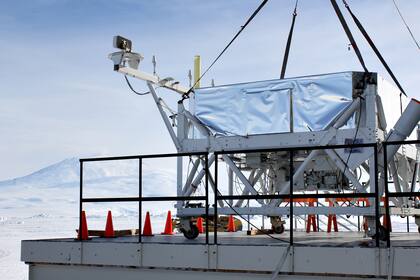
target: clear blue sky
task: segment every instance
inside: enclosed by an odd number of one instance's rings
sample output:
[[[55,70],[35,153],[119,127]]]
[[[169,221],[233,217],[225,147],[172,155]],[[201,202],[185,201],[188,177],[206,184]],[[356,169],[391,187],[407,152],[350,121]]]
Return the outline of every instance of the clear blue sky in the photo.
[[[159,73],[161,77],[172,76],[185,83],[195,54],[202,54],[203,66],[207,66],[259,4],[257,0],[205,1],[192,0],[142,1],[138,0],[96,1],[34,0],[30,1],[1,1],[0,6],[0,132],[0,180],[20,176],[62,159],[75,156],[168,152],[174,149],[150,96],[140,97],[131,94],[124,83],[122,75],[113,72],[107,54],[112,52],[112,37],[118,33],[133,39],[134,49],[146,56],[142,68],[151,72],[151,55],[157,55]],[[276,78],[279,74],[283,51],[290,24],[293,0],[271,0],[203,81],[206,86],[213,77],[217,84]],[[361,69],[353,52],[347,50],[348,42],[328,0],[301,0],[287,76],[294,76]],[[419,54],[400,20],[391,0],[349,0],[350,4],[375,41],[410,96],[420,97],[418,87],[420,62]],[[420,37],[420,0],[397,0],[416,37]],[[369,69],[387,76],[383,68],[351,23]],[[176,97],[162,91],[175,108]],[[135,81],[135,87],[141,90],[145,84]]]

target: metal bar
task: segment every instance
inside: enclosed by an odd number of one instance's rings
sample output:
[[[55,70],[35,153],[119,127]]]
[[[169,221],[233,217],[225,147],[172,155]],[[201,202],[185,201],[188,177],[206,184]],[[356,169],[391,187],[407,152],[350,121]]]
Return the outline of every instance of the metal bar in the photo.
[[[150,82],[147,82],[147,87],[148,85],[149,90],[152,95],[164,123],[166,127],[168,132],[170,135],[175,146],[178,151],[181,150],[181,144],[179,139],[178,139],[176,134],[171,124],[168,116],[164,110],[162,106],[161,98],[159,97],[158,96],[153,86]]]
[[[289,217],[290,227],[290,242],[289,240],[290,246],[293,246],[293,233],[294,229],[293,224],[293,219],[294,215],[293,210],[293,196],[294,198],[293,191],[293,179],[294,167],[293,163],[294,153],[293,151],[289,151],[290,158],[289,159],[289,180],[290,184],[289,193],[290,197],[289,195],[290,203],[289,202],[290,211]]]
[[[372,193],[321,193],[315,194],[317,193],[309,194],[305,193],[305,194],[300,193],[293,195],[294,199],[317,198],[374,198],[376,194]],[[250,199],[281,199],[290,198],[290,194],[270,194],[266,195],[218,195],[218,200],[226,200],[230,199],[234,200],[243,199],[245,200]]]
[[[359,215],[364,216],[372,216],[374,219],[375,213],[375,208],[374,203],[369,207],[315,207],[298,206],[294,205],[294,211],[293,209],[294,216],[311,214],[328,215],[333,213],[338,216],[343,215],[350,215],[355,216]],[[288,206],[280,207],[263,207],[259,206],[255,207],[248,207],[233,207],[233,209],[229,207],[219,208],[217,211],[219,215],[237,215],[248,216],[246,215],[255,216],[259,215],[272,216],[290,216],[290,209]],[[205,207],[200,208],[183,208],[179,216],[196,216],[205,214]],[[209,214],[211,217],[214,213],[213,208],[209,208]]]
[[[390,222],[389,203],[389,198],[388,179],[388,172],[387,153],[387,145],[383,145],[383,152],[384,168],[383,173],[384,171],[384,181],[385,201],[385,219]],[[390,234],[387,234],[387,248],[390,248]]]
[[[205,230],[206,231],[205,234],[206,245],[210,244],[209,243],[209,200],[209,194],[208,177],[209,173],[208,154],[206,154],[205,159],[205,168],[206,172],[205,177],[205,198],[206,196],[205,205],[205,219],[206,223]]]
[[[214,169],[215,175],[214,173],[215,178],[215,182],[214,199],[214,222],[214,244],[217,245],[217,230],[218,216],[217,211],[218,205],[217,207],[218,195],[218,154],[216,153],[214,153],[215,157],[215,161],[214,166],[215,164],[215,171]]]
[[[207,198],[204,196],[180,196],[178,197],[170,196],[168,197],[122,197],[114,198],[110,197],[102,198],[85,198],[81,201],[84,202],[129,202],[148,201],[186,201],[203,200],[203,201]]]
[[[413,144],[420,144],[420,140],[404,140],[402,141],[390,141],[382,142],[382,144],[389,145],[396,145]]]
[[[164,158],[169,157],[190,156],[194,156],[205,155],[208,153],[206,152],[194,152],[188,153],[172,153],[158,154],[138,155],[124,156],[104,157],[88,158],[84,158],[80,159],[81,162],[102,161],[103,161],[126,160],[142,158]]]
[[[231,150],[217,151],[218,154],[241,153],[268,152],[298,150],[314,150],[333,149],[354,148],[373,147],[376,143],[362,143],[358,144],[333,145],[315,146],[302,146],[283,148],[262,149],[242,150]],[[194,152],[192,153],[176,153],[158,154],[140,155],[124,156],[108,157],[88,158],[84,158],[80,159],[81,162],[100,161],[125,160],[136,159],[140,157],[145,158],[163,158],[168,157],[187,156],[191,156],[206,155],[208,152]],[[396,141],[382,142],[383,145],[392,145],[415,144],[420,144],[420,140],[408,140],[404,141]]]
[[[376,232],[375,237],[376,243],[376,247],[379,247],[379,235],[380,217],[379,208],[380,200],[379,195],[378,176],[378,148],[376,143],[374,146],[374,172],[375,176],[374,180],[375,186],[375,212]]]
[[[420,198],[420,192],[397,192],[399,193],[394,192],[390,192],[389,195],[389,197],[404,197],[415,196],[419,196]]]
[[[132,68],[119,66],[117,71],[123,74],[128,75],[132,77],[146,81],[146,82],[156,84],[175,91],[181,94],[183,94],[187,93],[189,89],[179,84],[173,84],[173,81],[162,82],[157,76]]]
[[[79,240],[82,241],[83,231],[82,223],[83,199],[83,163],[84,162],[80,161],[80,172],[79,191]]]
[[[104,161],[111,161],[124,160],[137,159],[142,156],[138,155],[133,155],[131,156],[122,156],[106,157],[88,158],[82,158],[81,157],[80,162],[87,162]]]
[[[260,149],[256,149],[234,150],[227,150],[217,151],[218,154],[224,154],[247,153],[270,152],[284,151],[288,151],[311,150],[324,150],[352,148],[363,148],[372,147],[377,144],[375,143],[358,143],[354,144],[350,144],[332,145],[325,145],[303,146],[299,146],[280,148]]]
[[[138,202],[139,203],[138,208],[139,206],[139,216],[138,220],[139,232],[138,242],[141,243],[142,243],[142,158],[139,158],[139,198],[140,198]]]
[[[231,158],[227,155],[222,155],[223,159],[228,166],[233,171],[243,184],[244,186],[248,191],[254,195],[258,195],[258,193],[255,189],[254,187],[241,171],[236,165]],[[265,203],[261,200],[258,200],[258,202],[262,205]]]

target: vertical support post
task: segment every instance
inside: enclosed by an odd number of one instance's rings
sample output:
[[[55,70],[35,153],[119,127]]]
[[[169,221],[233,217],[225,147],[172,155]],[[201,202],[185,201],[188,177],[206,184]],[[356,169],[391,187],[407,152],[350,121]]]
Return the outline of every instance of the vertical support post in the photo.
[[[385,201],[384,206],[386,206],[385,209],[385,214],[384,219],[385,219],[390,222],[389,203],[389,198],[388,179],[388,172],[387,153],[387,146],[386,142],[383,142],[382,146],[383,150],[383,155],[384,165],[383,169],[384,175],[384,181]],[[390,234],[387,234],[387,248],[390,248]]]
[[[80,172],[79,193],[79,240],[82,241],[83,231],[82,223],[83,199],[83,162],[84,161],[80,160]]]
[[[218,204],[218,156],[217,152],[214,153],[215,159],[215,165],[214,184],[215,182],[214,191],[214,215],[213,219],[214,225],[214,244],[217,245],[217,230],[218,216],[217,212]]]
[[[139,180],[138,187],[139,199],[138,203],[139,213],[138,223],[139,231],[138,243],[142,243],[142,159],[143,158],[139,157]]]
[[[289,196],[290,201],[289,203],[290,211],[289,215],[290,229],[290,242],[289,240],[290,246],[293,246],[293,233],[294,229],[293,224],[293,216],[294,218],[293,207],[293,183],[294,163],[293,165],[294,152],[293,150],[289,150],[289,157],[290,155],[289,162],[289,180],[290,184],[289,191],[290,191]]]
[[[206,233],[205,240],[207,246],[209,243],[209,218],[208,220],[209,212],[209,193],[208,189],[209,185],[208,182],[209,172],[208,157],[208,153],[206,153],[205,158],[205,202],[205,220],[206,222],[205,231],[205,235]]]
[[[294,118],[293,101],[293,91],[291,90],[289,90],[289,105],[290,109],[289,120],[289,127],[290,133],[293,133],[294,129],[294,124],[293,120]]]
[[[195,55],[194,58],[194,81],[193,85],[195,85],[194,88],[200,88],[200,81],[199,81],[201,74],[201,60],[200,55]]]
[[[228,195],[233,195],[233,172],[231,168],[229,166],[228,169],[229,167],[228,172]],[[229,201],[230,206],[231,205],[233,205],[233,201],[231,198]]]
[[[376,222],[375,231],[376,231],[375,235],[376,247],[379,247],[379,237],[380,217],[379,209],[380,201],[379,193],[378,178],[378,145],[376,142],[373,147],[374,149],[374,171],[375,197],[375,224]]]
[[[183,142],[187,136],[188,126],[188,122],[184,114],[183,115],[184,109],[184,107],[182,102],[178,102],[178,113],[176,117],[177,121],[177,133],[176,135],[180,144],[181,148]],[[183,157],[177,157],[177,196],[182,196],[183,188]],[[184,204],[185,201],[177,201],[176,204],[176,210],[181,209]],[[178,149],[178,152],[180,152],[180,149]],[[187,176],[189,175],[188,173]]]
[[[320,226],[319,219],[319,215],[317,213],[316,218],[316,230],[318,233]],[[318,195],[319,193],[317,189],[316,192],[317,197],[316,202],[316,207],[319,207],[319,202]]]
[[[180,156],[178,156],[177,159],[177,195],[178,197],[183,195],[182,188],[183,190],[183,158]],[[184,201],[178,201],[176,204],[177,211],[184,205]]]

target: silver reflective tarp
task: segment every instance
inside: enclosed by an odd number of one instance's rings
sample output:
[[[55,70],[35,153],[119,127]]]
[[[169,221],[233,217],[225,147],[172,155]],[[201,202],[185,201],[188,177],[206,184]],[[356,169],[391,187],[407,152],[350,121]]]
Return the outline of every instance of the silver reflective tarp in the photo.
[[[349,106],[352,101],[353,86],[352,81],[352,72],[339,73],[278,80],[262,81],[229,85],[196,89],[193,112],[198,119],[213,132],[217,135],[222,135],[226,136],[235,135],[245,136],[249,135],[291,132],[314,131],[322,130],[344,110]]]

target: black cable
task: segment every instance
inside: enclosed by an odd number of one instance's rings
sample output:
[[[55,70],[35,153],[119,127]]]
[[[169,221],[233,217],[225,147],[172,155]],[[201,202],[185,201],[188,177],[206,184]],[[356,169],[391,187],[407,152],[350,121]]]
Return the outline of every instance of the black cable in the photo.
[[[135,90],[134,89],[130,83],[126,75],[124,75],[125,81],[126,79],[127,84],[133,93],[134,92],[136,94],[141,96],[146,95],[150,93],[150,91],[144,92],[138,92]]]
[[[283,59],[282,68],[281,70],[280,79],[284,79],[287,65],[290,50],[291,42],[292,38],[294,29],[295,21],[297,14],[297,10],[298,0],[296,0],[294,9],[293,13],[292,22],[288,37],[284,55]]]
[[[399,15],[408,31],[412,39],[416,45],[419,50],[420,50],[420,46],[418,42],[414,36],[410,28],[404,18],[400,10],[397,5],[395,0],[393,0],[394,5],[397,10]]]
[[[369,72],[364,62],[363,58],[354,38],[337,4],[335,0],[330,0],[333,7],[348,38],[359,60],[359,61],[363,68],[365,72]]]
[[[355,15],[354,15],[346,1],[347,0],[342,0],[344,4],[354,21],[359,30],[365,38],[368,43],[379,59],[399,89],[405,96],[407,96],[404,90],[397,79],[388,65],[384,59],[374,43],[361,23]],[[334,1],[336,0],[332,0],[330,1]]]
[[[269,233],[265,232],[258,227],[254,225],[251,221],[247,219],[242,215],[236,211],[233,207],[227,200],[223,199],[228,206],[240,217],[244,220],[250,225],[260,232],[268,236],[273,239],[284,242],[289,243],[290,243],[289,240],[287,240],[276,237]],[[221,191],[217,191],[219,195],[220,196],[224,196],[219,192]],[[292,218],[291,216],[290,218]]]
[[[184,98],[188,98],[190,92],[192,92],[194,88],[200,81],[203,77],[212,67],[230,46],[240,34],[253,19],[259,12],[268,1],[269,0],[263,0],[262,2],[245,23],[236,34],[233,38],[221,52],[214,60],[210,65],[197,80],[189,90],[184,94]]]

